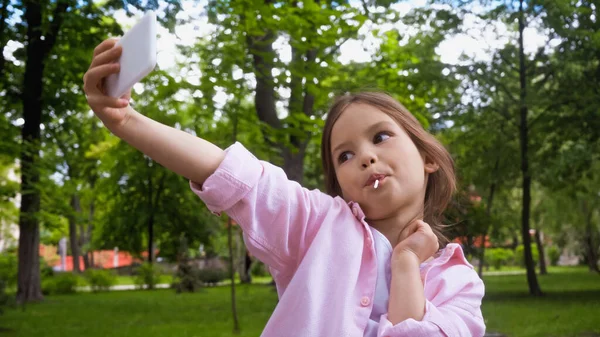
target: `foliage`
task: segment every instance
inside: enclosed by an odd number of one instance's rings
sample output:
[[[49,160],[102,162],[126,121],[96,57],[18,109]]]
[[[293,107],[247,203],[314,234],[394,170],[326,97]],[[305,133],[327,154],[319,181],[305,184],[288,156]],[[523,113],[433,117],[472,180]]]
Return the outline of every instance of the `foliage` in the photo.
[[[150,290],[154,289],[159,279],[160,273],[158,268],[154,264],[146,263],[141,264],[136,270],[135,273],[135,278],[134,280],[136,285],[140,288],[144,288]]]
[[[40,258],[40,276],[43,278],[41,279],[53,277],[55,274],[54,270],[53,269],[48,263],[49,262],[42,258]]]
[[[485,250],[485,260],[488,264],[492,266],[497,270],[498,270],[503,266],[511,265],[514,261],[515,257],[513,250],[504,248],[491,248]]]
[[[2,254],[0,256],[0,315],[4,313],[4,308],[13,304],[13,298],[11,290],[14,288],[17,283],[17,259],[16,255],[12,253]]]
[[[10,288],[15,286],[17,282],[17,258],[16,254],[8,252],[10,253],[6,253],[0,254],[0,279],[4,284],[6,288]]]
[[[160,247],[160,256],[170,261],[176,261],[180,235],[185,233],[190,246],[197,247],[201,244],[209,245],[209,237],[216,229],[219,220],[209,212],[206,207],[189,188],[189,181],[166,169],[127,144],[113,139],[108,140],[102,150],[103,160],[99,169],[106,174],[98,180],[98,190],[103,191],[97,195],[97,207],[103,210],[98,215],[98,235],[93,242],[95,246],[109,249],[116,246],[137,256],[144,250],[148,249],[149,232],[151,227],[156,247]],[[138,110],[162,123],[176,126],[189,131],[195,123],[207,124],[206,116],[195,116],[179,98],[181,83],[163,71],[157,70],[145,79],[144,91],[134,96],[134,106]]]
[[[251,269],[251,275],[256,276],[269,276],[270,274],[267,269],[267,266],[263,263],[259,261],[256,261],[252,264]]]
[[[202,286],[202,282],[198,279],[198,270],[191,265],[189,257],[189,251],[186,238],[183,234],[180,239],[177,270],[174,280],[173,285],[177,293],[186,292],[194,292]]]
[[[561,255],[561,250],[556,245],[552,245],[548,247],[547,246],[546,251],[547,255],[549,259],[550,265],[555,266],[557,266]]]
[[[42,293],[45,295],[57,295],[72,294],[76,292],[76,288],[80,283],[79,277],[73,273],[67,272],[60,272],[62,273],[57,273],[53,276],[42,279]]]
[[[116,274],[112,270],[97,269],[93,269],[89,268],[91,269],[86,269],[83,275],[94,292],[103,291],[109,290],[112,286],[116,284],[117,280]]]
[[[200,281],[206,284],[210,284],[214,285],[228,278],[228,274],[227,271],[217,268],[206,268],[198,271],[198,277]]]

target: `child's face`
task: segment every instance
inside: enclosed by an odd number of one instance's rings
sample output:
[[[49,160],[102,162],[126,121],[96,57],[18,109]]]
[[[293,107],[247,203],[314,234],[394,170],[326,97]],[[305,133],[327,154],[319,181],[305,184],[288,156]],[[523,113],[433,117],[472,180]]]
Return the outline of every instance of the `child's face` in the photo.
[[[387,114],[372,106],[360,103],[355,103],[346,108],[332,128],[331,141],[331,151],[337,179],[342,191],[344,200],[358,202],[368,219],[377,220],[392,217],[399,212],[423,208],[427,174],[434,172],[438,167],[434,164],[425,162],[419,151],[402,127]],[[374,181],[379,180],[378,188],[374,189]]]

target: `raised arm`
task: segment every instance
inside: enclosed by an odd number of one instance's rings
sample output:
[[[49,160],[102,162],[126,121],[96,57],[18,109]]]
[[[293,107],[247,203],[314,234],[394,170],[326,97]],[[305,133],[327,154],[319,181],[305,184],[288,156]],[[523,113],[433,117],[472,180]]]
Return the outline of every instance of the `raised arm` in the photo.
[[[165,167],[201,185],[214,172],[225,157],[224,151],[215,145],[205,140],[182,131],[159,123],[135,111],[129,104],[130,92],[121,98],[113,98],[106,95],[103,85],[105,78],[111,74],[119,72],[119,64],[115,63],[122,51],[121,46],[115,46],[117,39],[107,39],[96,47],[90,67],[84,76],[84,90],[89,104],[94,112],[111,132]]]
[[[115,63],[121,52],[121,47],[115,47],[116,39],[110,39],[101,43],[95,50],[92,62],[84,77],[84,88],[90,107],[111,132],[165,167],[189,179],[194,192],[199,195],[211,211],[216,213],[225,212],[238,222],[243,230],[252,253],[271,267],[283,272],[295,267],[312,241],[325,217],[341,212],[345,203],[339,201],[335,204],[332,198],[318,191],[308,191],[295,182],[288,180],[283,170],[268,163],[260,161],[239,144],[235,144],[227,152],[205,140],[155,121],[135,111],[129,104],[130,92],[120,99],[107,96],[103,86],[104,78],[119,71],[119,65]]]

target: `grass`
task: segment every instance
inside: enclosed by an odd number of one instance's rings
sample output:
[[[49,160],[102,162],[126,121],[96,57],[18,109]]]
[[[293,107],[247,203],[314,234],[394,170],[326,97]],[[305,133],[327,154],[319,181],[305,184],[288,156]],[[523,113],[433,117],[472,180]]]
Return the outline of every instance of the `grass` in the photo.
[[[528,295],[527,279],[525,275],[496,276],[483,277],[486,285],[486,294],[482,308],[488,331],[500,332],[511,337],[576,337],[587,337],[600,336],[600,328],[598,324],[598,319],[600,311],[600,275],[589,273],[585,268],[577,267],[564,267],[557,270],[551,269],[548,275],[538,275],[538,281],[545,296],[538,298],[534,298]]]
[[[106,337],[162,337],[167,336],[190,337],[211,336],[220,337],[231,336],[233,323],[231,312],[230,287],[212,287],[197,293],[176,295],[173,290],[135,291],[119,291],[104,293],[85,293],[48,297],[43,303],[29,305],[23,310],[10,310],[0,317],[0,324],[5,330],[0,334],[4,337]],[[237,286],[239,318],[242,331],[238,336],[244,337],[259,336],[276,304],[277,295],[273,287],[266,285]]]
[[[117,276],[117,281],[115,285],[135,285],[135,277],[131,276]],[[160,275],[157,284],[171,284],[173,280],[173,275],[164,274]],[[258,276],[253,276],[252,278],[254,283],[262,284],[268,283],[273,279],[269,276],[264,277]],[[230,284],[230,280],[227,279],[222,282],[225,284]],[[236,273],[236,281],[239,282],[239,278]],[[88,285],[86,282],[82,285]]]
[[[179,336],[183,337],[208,336],[232,336],[232,327],[230,287],[209,287],[198,293],[177,295],[172,290],[138,291],[123,291],[103,293],[84,293],[62,296],[48,296],[43,303],[29,305],[23,309],[9,309],[0,319],[0,335],[8,337],[105,337],[148,337]],[[484,277],[486,288],[483,311],[489,331],[502,333],[509,337],[585,337],[600,336],[600,328],[597,322],[600,309],[600,276],[588,273],[585,268],[563,268],[545,276],[537,276],[546,297],[534,298],[527,295],[526,275],[494,276]],[[237,336],[259,336],[278,300],[273,286],[255,284],[236,286],[241,333]]]
[[[526,269],[522,267],[514,266],[501,266],[499,270],[491,267],[483,270],[483,274],[492,274],[506,272],[519,272],[526,273]],[[577,266],[548,266],[547,269],[549,273],[560,273],[569,272],[577,270],[587,270],[587,267]],[[539,272],[539,269],[536,265],[536,272]]]
[[[135,285],[135,277],[133,276],[117,276],[115,285]],[[164,275],[159,275],[158,281],[157,284],[171,284],[173,280],[173,279],[172,275],[162,274]]]

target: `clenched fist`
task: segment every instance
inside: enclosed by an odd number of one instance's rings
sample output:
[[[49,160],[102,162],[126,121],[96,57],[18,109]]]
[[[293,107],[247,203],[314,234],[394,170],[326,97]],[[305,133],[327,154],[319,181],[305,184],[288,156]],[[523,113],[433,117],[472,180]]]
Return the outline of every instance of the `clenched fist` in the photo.
[[[392,256],[392,267],[397,264],[402,264],[407,259],[416,259],[420,263],[424,262],[432,256],[438,251],[439,247],[438,239],[428,224],[421,220],[416,220],[411,223],[403,230],[399,239],[399,242],[394,249]]]

